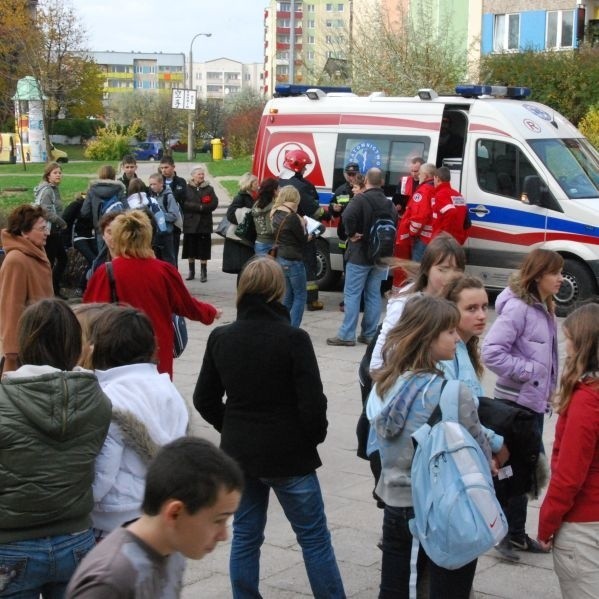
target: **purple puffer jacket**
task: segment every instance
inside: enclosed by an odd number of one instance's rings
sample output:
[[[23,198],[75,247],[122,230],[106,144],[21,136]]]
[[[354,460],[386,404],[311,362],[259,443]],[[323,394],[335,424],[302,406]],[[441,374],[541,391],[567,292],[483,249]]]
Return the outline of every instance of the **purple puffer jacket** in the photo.
[[[496,398],[511,400],[538,413],[548,412],[550,399],[556,387],[558,366],[557,337],[557,320],[536,297],[518,291],[517,283],[501,291],[495,303],[497,318],[491,327],[484,340],[481,353],[484,364],[498,376],[494,392]]]

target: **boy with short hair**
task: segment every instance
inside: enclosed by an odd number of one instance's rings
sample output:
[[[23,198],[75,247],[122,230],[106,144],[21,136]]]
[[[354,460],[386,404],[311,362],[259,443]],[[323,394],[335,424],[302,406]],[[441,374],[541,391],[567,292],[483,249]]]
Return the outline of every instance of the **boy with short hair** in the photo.
[[[141,517],[126,527],[116,529],[103,540],[84,558],[68,585],[66,599],[115,599],[135,597],[176,597],[180,595],[185,562],[184,558],[201,559],[215,548],[218,542],[227,540],[227,523],[238,507],[243,485],[243,475],[235,461],[207,440],[184,436],[164,446],[149,466]]]
[[[137,164],[136,158],[131,154],[127,154],[122,158],[121,165],[122,175],[118,180],[123,183],[128,194],[128,189],[129,183],[134,179],[139,178],[136,172]],[[143,191],[147,192],[147,187],[144,183],[144,187]]]

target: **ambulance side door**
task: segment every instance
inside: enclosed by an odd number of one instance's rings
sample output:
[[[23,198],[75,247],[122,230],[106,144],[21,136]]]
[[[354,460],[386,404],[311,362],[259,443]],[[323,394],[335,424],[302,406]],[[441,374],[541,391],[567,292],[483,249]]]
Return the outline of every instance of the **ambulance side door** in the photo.
[[[548,208],[530,203],[524,192],[524,182],[527,177],[539,174],[516,139],[470,134],[466,149],[468,168],[463,171],[462,192],[466,198],[472,224],[466,244],[468,271],[482,279],[487,287],[502,288],[507,286],[509,275],[519,267],[526,254],[546,240]]]

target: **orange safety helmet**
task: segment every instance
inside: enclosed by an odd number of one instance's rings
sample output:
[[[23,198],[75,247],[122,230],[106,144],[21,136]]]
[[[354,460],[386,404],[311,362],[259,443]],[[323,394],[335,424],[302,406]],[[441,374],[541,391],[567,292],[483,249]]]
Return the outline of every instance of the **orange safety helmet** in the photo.
[[[285,167],[297,173],[301,173],[305,167],[307,165],[312,163],[312,161],[307,153],[304,150],[298,149],[288,151],[285,155],[284,163],[284,167]]]

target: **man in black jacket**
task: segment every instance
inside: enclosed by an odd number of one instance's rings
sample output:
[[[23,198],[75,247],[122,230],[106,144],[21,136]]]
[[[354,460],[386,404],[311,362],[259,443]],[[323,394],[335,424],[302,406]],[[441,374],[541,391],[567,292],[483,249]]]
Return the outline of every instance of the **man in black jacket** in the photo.
[[[394,205],[385,195],[382,189],[384,174],[379,168],[371,168],[366,174],[366,191],[356,196],[344,211],[344,225],[349,241],[346,255],[347,261],[345,274],[344,297],[345,306],[344,319],[336,337],[328,338],[326,344],[336,346],[354,346],[356,330],[360,312],[360,297],[364,291],[364,312],[361,324],[361,334],[357,337],[360,343],[368,344],[375,334],[381,312],[381,296],[380,291],[381,283],[386,276],[387,269],[376,264],[368,256],[368,233],[372,226],[375,213],[396,220],[397,214]]]
[[[164,186],[169,186],[179,206],[181,214],[183,212],[183,205],[186,198],[187,182],[181,177],[177,176],[175,169],[175,164],[172,156],[162,156],[160,164],[160,171],[163,177]],[[176,225],[173,231],[173,243],[175,255],[175,259],[178,260],[178,255],[180,243],[181,229]]]

